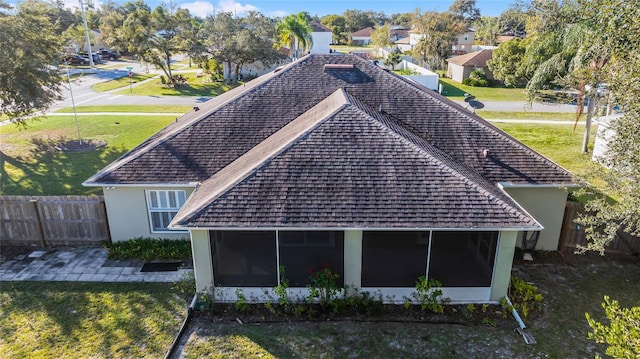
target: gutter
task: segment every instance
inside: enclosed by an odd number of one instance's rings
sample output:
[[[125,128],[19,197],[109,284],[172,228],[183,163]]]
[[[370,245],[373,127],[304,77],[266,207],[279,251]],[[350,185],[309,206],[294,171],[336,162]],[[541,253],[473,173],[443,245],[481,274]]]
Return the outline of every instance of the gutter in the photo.
[[[198,298],[197,292],[193,297],[190,306],[189,306],[187,315],[177,335],[168,351],[163,359],[170,359],[174,355],[178,345],[180,342],[189,323],[193,316],[195,306],[197,302]]]
[[[512,310],[512,314],[519,326],[515,331],[522,336],[526,344],[536,344],[535,338],[526,330],[526,326],[516,310],[508,296],[505,296],[506,302],[510,306]]]

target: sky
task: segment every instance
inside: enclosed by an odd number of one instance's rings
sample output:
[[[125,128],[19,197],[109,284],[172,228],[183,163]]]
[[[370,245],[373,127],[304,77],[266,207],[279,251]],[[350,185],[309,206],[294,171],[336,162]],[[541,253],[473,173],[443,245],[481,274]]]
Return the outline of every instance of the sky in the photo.
[[[270,17],[280,17],[305,11],[312,15],[324,16],[330,14],[342,14],[345,10],[352,9],[365,11],[370,10],[383,12],[387,15],[411,12],[417,8],[423,11],[433,10],[439,12],[448,10],[453,0],[427,1],[403,0],[291,0],[287,1],[279,0],[188,0],[164,0],[165,4],[172,4],[179,8],[188,9],[192,15],[203,17],[213,14],[213,12],[224,11],[234,12],[239,16],[248,11],[258,11]],[[476,4],[481,11],[481,15],[492,16],[497,16],[511,5],[515,0],[477,0]],[[143,0],[153,9],[161,4],[163,0]],[[66,7],[78,7],[78,0],[65,0]],[[115,0],[121,4],[128,0]],[[100,0],[94,0],[99,4]]]

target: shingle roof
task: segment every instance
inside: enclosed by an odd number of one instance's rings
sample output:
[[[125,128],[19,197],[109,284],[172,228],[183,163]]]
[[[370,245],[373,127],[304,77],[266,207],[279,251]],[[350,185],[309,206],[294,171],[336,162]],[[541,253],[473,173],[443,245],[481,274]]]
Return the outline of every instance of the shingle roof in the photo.
[[[372,27],[368,27],[363,29],[362,29],[352,33],[351,34],[352,37],[369,37],[373,34],[374,30]]]
[[[346,55],[309,55],[296,62],[235,89],[199,106],[199,111],[191,111],[86,181],[87,185],[150,184],[181,184],[197,182],[202,184],[187,206],[213,192],[203,190],[215,176],[261,144],[322,102],[332,98],[339,89],[351,97],[349,111],[368,114],[368,120],[359,115],[349,124],[350,112],[343,110],[340,118],[328,120],[307,135],[315,140],[296,140],[295,145],[278,155],[296,159],[315,153],[312,146],[340,149],[343,144],[330,135],[333,127],[345,127],[342,137],[346,141],[354,137],[372,143],[389,140],[389,129],[378,133],[372,129],[371,121],[392,130],[397,141],[408,141],[428,149],[429,154],[472,182],[483,185],[474,189],[486,191],[510,207],[514,204],[486,188],[498,182],[539,185],[565,185],[572,182],[571,174],[484,120],[434,92],[386,71],[366,60]],[[387,170],[384,165],[394,158],[376,158],[377,152],[364,147],[351,157],[330,159],[326,153],[317,153],[346,172],[359,171],[360,177],[371,176],[370,181],[391,172],[398,176],[388,189],[371,185],[370,189],[390,191],[403,196],[405,192],[432,183],[422,177],[428,169],[414,169],[394,162]],[[333,177],[324,176],[325,167],[318,167],[318,173],[313,172],[313,167],[298,166],[299,162],[278,161],[251,174],[252,183],[245,178],[218,198],[228,206],[231,198],[254,186],[259,176],[273,175],[273,180],[284,178],[272,169],[299,171],[289,173],[289,179],[309,177],[307,190],[313,189],[315,174],[333,184]],[[447,208],[459,194],[452,196],[442,194],[440,208]],[[281,206],[287,206],[289,195],[273,189],[273,193],[280,193]],[[420,167],[426,160],[409,156],[411,164]],[[383,142],[381,146],[397,146],[402,151],[408,151],[402,145]],[[318,201],[330,201],[329,197],[317,197]],[[330,223],[328,216],[318,223]],[[353,198],[363,198],[357,193],[353,193]],[[272,203],[269,198],[259,203]],[[269,197],[271,192],[259,192]],[[203,225],[194,219],[190,223]],[[290,182],[292,189],[299,184]],[[267,188],[265,182],[259,182],[262,187]],[[472,220],[483,222],[488,218]],[[493,210],[485,213],[491,217]]]
[[[487,61],[492,58],[493,50],[486,49],[478,51],[454,57],[447,59],[448,62],[463,66],[487,67]]]
[[[313,28],[313,32],[332,32],[332,29],[314,20],[313,20],[309,22],[309,25]]]

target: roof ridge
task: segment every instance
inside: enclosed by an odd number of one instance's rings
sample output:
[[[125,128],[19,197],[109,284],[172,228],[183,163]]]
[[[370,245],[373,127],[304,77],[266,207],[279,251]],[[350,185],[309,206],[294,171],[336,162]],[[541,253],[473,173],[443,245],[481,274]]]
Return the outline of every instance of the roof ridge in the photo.
[[[247,95],[252,93],[268,83],[273,79],[282,75],[294,67],[294,64],[307,61],[310,56],[305,56],[293,62],[289,63],[277,68],[273,71],[250,81],[240,86],[234,88],[215,97],[199,106],[195,106],[193,110],[188,112],[153,135],[131,150],[127,152],[82,183],[83,185],[90,184],[104,175],[113,169],[135,160],[145,153],[174,137],[220,110],[229,104],[240,100]],[[173,125],[173,129],[168,128]]]
[[[330,95],[274,133],[207,179],[195,190],[199,192],[200,188],[207,194],[200,197],[198,201],[188,201],[173,219],[172,224],[182,221],[196,214],[207,205],[242,181],[267,161],[285,150],[302,137],[311,131],[350,103],[345,90],[341,88]]]
[[[395,137],[426,156],[431,161],[474,188],[491,200],[498,199],[503,208],[513,211],[517,211],[519,215],[529,214],[524,209],[516,203],[510,204],[511,198],[503,191],[493,183],[479,174],[471,168],[451,157],[450,155],[431,144],[423,138],[405,127],[402,123],[389,115],[376,111],[353,96],[349,95],[353,100],[353,106],[358,110],[383,126]],[[539,224],[533,217],[529,215],[535,222]]]

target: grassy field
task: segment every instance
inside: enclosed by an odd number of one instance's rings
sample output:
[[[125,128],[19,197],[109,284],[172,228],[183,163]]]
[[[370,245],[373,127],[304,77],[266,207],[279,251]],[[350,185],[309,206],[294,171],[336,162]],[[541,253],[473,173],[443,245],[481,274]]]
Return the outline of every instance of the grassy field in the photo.
[[[21,130],[13,125],[0,126],[0,193],[18,195],[77,195],[102,193],[99,188],[83,187],[81,183],[111,162],[174,120],[175,116],[159,115],[157,116],[120,116],[116,118],[109,116],[79,116],[78,120],[82,139],[104,140],[107,146],[86,152],[61,152],[52,148],[55,143],[78,139],[74,116],[56,116],[30,122],[27,130]]]
[[[168,105],[164,106],[160,105],[120,105],[118,106],[76,106],[76,112],[81,113],[107,112],[138,113],[185,113],[192,110],[193,106],[178,106]],[[64,108],[54,112],[58,113],[74,113],[73,108]]]
[[[545,298],[543,310],[525,320],[530,332],[538,342],[534,345],[526,345],[521,337],[513,332],[517,322],[510,317],[496,326],[487,325],[431,323],[376,322],[374,317],[369,321],[348,321],[257,323],[239,324],[235,321],[223,322],[213,319],[204,318],[195,323],[188,334],[188,341],[183,351],[184,358],[431,358],[593,358],[596,354],[603,355],[605,347],[588,340],[589,327],[585,319],[586,311],[600,321],[604,316],[600,305],[606,293],[625,306],[637,305],[640,282],[634,279],[640,274],[640,267],[635,257],[616,259],[594,255],[582,256],[552,253],[535,253],[533,262],[518,262],[514,269],[516,275],[536,285]]]
[[[115,94],[128,94],[144,96],[195,96],[214,97],[231,89],[238,84],[229,84],[222,82],[207,82],[211,79],[208,77],[196,77],[196,72],[184,72],[180,74],[187,79],[187,84],[178,88],[174,87],[168,87],[162,84],[159,76],[143,83],[133,86],[131,90],[128,85],[128,78],[126,80],[122,89]],[[112,86],[108,84],[115,80],[104,82],[105,86]],[[94,87],[97,92],[98,90]]]
[[[114,79],[107,81],[97,83],[91,87],[95,92],[103,92],[125,87],[126,86],[128,91],[128,88],[131,81],[134,84],[156,76],[155,74],[144,74],[136,73],[130,78],[127,76]]]
[[[485,111],[479,110],[475,112],[484,119],[503,119],[526,120],[541,120],[564,121],[575,121],[575,113],[557,112],[517,112],[495,111]],[[584,120],[586,116],[583,114],[580,118],[579,126],[584,126]]]
[[[475,87],[464,85],[448,78],[440,77],[440,81],[443,86],[443,95],[452,99],[464,99],[464,94],[468,93],[476,97],[477,100],[482,101],[527,101],[525,90],[522,88],[490,87]]]
[[[185,316],[188,303],[172,290],[171,285],[162,283],[88,283],[66,282],[2,282],[0,293],[0,358],[162,358],[169,348]]]

